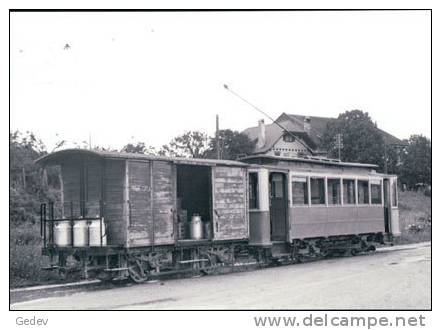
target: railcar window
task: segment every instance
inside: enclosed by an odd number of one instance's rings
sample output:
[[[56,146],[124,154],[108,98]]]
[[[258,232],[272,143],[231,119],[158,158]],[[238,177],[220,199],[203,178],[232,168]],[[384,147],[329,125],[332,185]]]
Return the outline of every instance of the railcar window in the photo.
[[[368,181],[363,180],[359,180],[358,183],[358,203],[361,204],[369,204],[369,186]]]
[[[308,203],[308,191],[307,178],[298,177],[294,177],[292,180],[292,201],[293,205],[307,205]]]
[[[322,178],[312,178],[310,179],[311,199],[311,204],[325,204],[324,180],[323,178]]]
[[[328,204],[333,205],[341,204],[341,196],[340,179],[329,179],[327,180],[328,194]]]
[[[258,173],[249,173],[249,208],[252,209],[257,209],[258,207]]]
[[[355,204],[355,180],[348,179],[344,179],[343,182],[343,200],[344,204]]]
[[[392,182],[392,206],[394,207],[398,206],[398,202],[397,189],[397,181],[395,178]]]
[[[380,204],[382,203],[381,192],[381,183],[379,182],[371,182],[371,203],[374,204]]]

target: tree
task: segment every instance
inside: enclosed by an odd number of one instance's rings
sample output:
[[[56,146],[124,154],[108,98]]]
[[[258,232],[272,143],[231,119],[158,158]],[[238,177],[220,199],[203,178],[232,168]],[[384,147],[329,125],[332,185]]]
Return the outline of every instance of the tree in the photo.
[[[421,135],[412,135],[407,142],[409,142],[403,153],[402,158],[401,174],[400,179],[402,183],[406,183],[409,188],[415,188],[417,184],[422,184],[431,185],[432,177],[431,165],[432,161],[431,155],[432,151],[431,146],[431,140]]]
[[[338,133],[342,135],[341,161],[368,163],[379,165],[381,171],[384,167],[385,147],[385,143],[381,134],[367,112],[366,113],[360,110],[351,110],[339,115],[337,119],[328,123],[324,134],[321,139],[321,147],[328,151],[328,157],[338,158],[338,150],[335,143],[335,138]]]
[[[206,152],[208,148],[208,138],[206,134],[202,132],[196,131],[186,131],[185,133],[176,137],[167,145],[163,145],[162,149],[159,152],[160,155],[172,157],[181,157],[200,158],[204,158]]]
[[[129,143],[124,146],[121,150],[121,152],[134,153],[151,155],[155,155],[157,154],[156,150],[152,147],[150,146],[146,146],[145,142],[138,142],[135,144]]]
[[[37,222],[40,203],[50,201],[59,202],[59,169],[56,167],[48,169],[46,173],[39,165],[34,163],[37,158],[47,154],[45,146],[41,140],[37,139],[32,132],[27,132],[23,134],[18,131],[10,133],[10,209],[10,219],[11,223],[22,222]]]
[[[237,131],[233,131],[229,129],[224,130],[219,130],[219,139],[220,153],[221,159],[228,159],[232,160],[237,159],[238,156],[243,155],[250,154],[254,149],[256,141],[250,140],[248,136],[244,134]],[[210,137],[209,148],[206,153],[206,158],[216,158],[216,137]]]

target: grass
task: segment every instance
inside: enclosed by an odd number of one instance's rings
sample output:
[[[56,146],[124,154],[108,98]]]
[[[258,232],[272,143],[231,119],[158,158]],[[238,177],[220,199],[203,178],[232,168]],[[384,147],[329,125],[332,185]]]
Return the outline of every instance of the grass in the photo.
[[[10,225],[10,287],[19,287],[54,282],[59,280],[56,272],[42,270],[42,267],[49,265],[48,257],[42,255],[41,251],[42,245],[42,241],[39,235],[40,231],[39,225],[33,224]]]
[[[42,241],[39,235],[40,229],[38,224],[28,224],[22,223],[18,225],[12,224],[10,227],[10,287],[18,287],[59,282],[60,280],[56,271],[52,271],[42,270],[42,267],[49,265],[48,257],[41,255]],[[431,241],[431,226],[427,226],[428,222],[422,222],[426,224],[423,229],[417,232],[409,231],[407,228],[411,225],[417,223],[420,218],[426,219],[431,218],[431,198],[426,196],[421,192],[404,191],[399,193],[400,224],[402,235],[396,239],[395,244],[406,244],[427,241]]]
[[[399,199],[399,213],[401,237],[397,238],[395,242],[397,244],[407,244],[427,241],[431,241],[431,221],[427,221],[432,218],[431,209],[431,197],[425,196],[423,192],[408,191],[400,192],[398,197]],[[417,224],[422,225],[422,229],[418,231],[409,230],[408,227]]]

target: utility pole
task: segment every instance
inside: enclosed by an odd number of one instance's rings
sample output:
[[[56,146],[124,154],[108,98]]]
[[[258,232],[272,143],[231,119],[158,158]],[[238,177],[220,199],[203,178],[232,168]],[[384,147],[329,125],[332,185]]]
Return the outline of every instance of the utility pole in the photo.
[[[219,136],[219,117],[220,116],[216,115],[216,157],[217,159],[221,159],[220,149]]]
[[[387,174],[388,172],[388,167],[387,150],[387,146],[385,142],[384,143],[384,173]]]
[[[342,139],[342,135],[343,134],[339,133],[335,136],[335,146],[338,150],[338,159],[341,160],[341,150],[343,146]]]

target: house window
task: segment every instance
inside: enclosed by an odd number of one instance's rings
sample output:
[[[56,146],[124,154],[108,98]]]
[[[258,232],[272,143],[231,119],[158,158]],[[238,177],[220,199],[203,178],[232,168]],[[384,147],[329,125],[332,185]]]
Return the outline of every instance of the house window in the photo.
[[[331,205],[336,205],[341,204],[341,194],[340,183],[340,179],[329,179],[327,180],[328,198],[328,204]]]
[[[249,174],[249,208],[252,209],[258,209],[258,173],[252,173],[254,172],[250,173]]]
[[[310,179],[311,199],[311,204],[325,204],[324,179],[322,178],[312,178]]]
[[[371,181],[370,185],[371,193],[371,203],[374,204],[380,204],[382,203],[381,190],[381,184],[379,180],[377,181]]]
[[[294,136],[290,134],[285,134],[283,137],[283,141],[288,142],[294,142],[295,140]]]
[[[358,204],[369,204],[369,185],[368,181],[362,180],[358,180]]]
[[[343,203],[346,204],[355,204],[355,180],[349,179],[343,179]]]
[[[293,177],[292,180],[292,201],[293,205],[308,205],[308,191],[307,178],[305,177]]]

